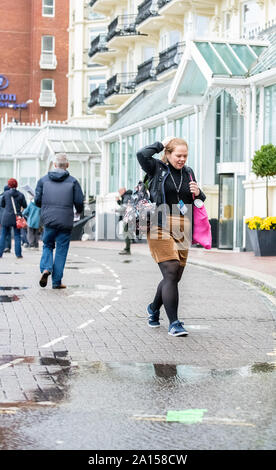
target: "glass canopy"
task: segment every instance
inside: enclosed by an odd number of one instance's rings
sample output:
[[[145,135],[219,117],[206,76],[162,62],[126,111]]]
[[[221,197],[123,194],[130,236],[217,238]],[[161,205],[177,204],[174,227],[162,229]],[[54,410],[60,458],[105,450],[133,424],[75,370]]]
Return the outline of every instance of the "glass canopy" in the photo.
[[[201,55],[208,65],[212,72],[213,76],[239,77],[243,77],[248,75],[249,70],[261,54],[266,48],[266,46],[244,44],[223,42],[199,41],[195,41],[194,43]]]

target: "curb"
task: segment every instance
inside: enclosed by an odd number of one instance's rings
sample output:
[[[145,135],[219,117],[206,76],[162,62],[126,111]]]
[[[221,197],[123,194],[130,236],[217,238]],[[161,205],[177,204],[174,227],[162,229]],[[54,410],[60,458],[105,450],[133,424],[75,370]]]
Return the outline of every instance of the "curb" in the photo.
[[[202,261],[196,261],[191,258],[188,262],[189,264],[210,269],[216,271],[231,275],[246,282],[251,282],[256,286],[260,288],[271,296],[276,297],[276,279],[272,276],[268,275],[255,271],[249,270],[242,268],[237,268],[233,266],[226,265],[214,263],[210,263]],[[266,292],[267,290],[270,292]]]

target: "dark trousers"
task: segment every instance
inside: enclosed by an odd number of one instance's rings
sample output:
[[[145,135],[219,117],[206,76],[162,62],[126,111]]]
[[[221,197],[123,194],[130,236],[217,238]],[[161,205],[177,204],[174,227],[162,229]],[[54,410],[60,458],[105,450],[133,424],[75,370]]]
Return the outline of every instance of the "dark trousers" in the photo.
[[[36,247],[36,249],[39,245],[39,229],[35,228],[32,228],[28,226],[27,231],[27,235],[28,241],[31,247]]]
[[[7,249],[11,250],[11,227],[6,227],[6,232],[5,245],[5,249]]]
[[[16,226],[13,226],[14,232],[15,252],[16,256],[19,257],[22,255],[21,248],[21,240],[20,229],[16,228]],[[0,257],[2,257],[5,247],[5,245],[7,233],[11,233],[11,227],[2,226],[2,228],[0,240]]]

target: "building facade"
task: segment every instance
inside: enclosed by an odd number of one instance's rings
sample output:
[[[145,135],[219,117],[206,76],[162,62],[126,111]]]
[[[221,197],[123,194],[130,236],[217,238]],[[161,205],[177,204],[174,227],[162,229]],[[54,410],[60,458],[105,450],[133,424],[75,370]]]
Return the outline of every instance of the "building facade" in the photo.
[[[0,77],[0,117],[7,121],[14,119],[21,122],[33,122],[41,120],[41,116],[47,112],[49,119],[59,121],[67,120],[68,82],[67,78],[68,70],[68,52],[69,0],[19,0],[15,2],[3,0],[0,3],[0,33],[1,49],[0,56],[1,60]]]
[[[198,181],[207,196],[206,205],[213,229],[215,245],[222,249],[243,250],[247,245],[244,218],[255,215],[265,216],[265,182],[255,178],[251,171],[251,163],[255,150],[265,143],[276,143],[275,91],[276,87],[276,32],[274,22],[276,18],[276,2],[272,0],[257,1],[225,0],[219,1],[197,0],[190,2],[171,0],[120,1],[112,0],[91,0],[88,5],[93,13],[107,16],[109,20],[105,33],[101,32],[91,43],[88,58],[106,69],[106,81],[91,92],[89,106],[91,112],[107,119],[108,127],[99,137],[102,150],[101,194],[98,200],[98,213],[114,211],[116,191],[122,186],[133,189],[138,179],[143,176],[136,159],[136,150],[144,145],[169,135],[186,138],[189,144],[189,166],[193,167]],[[270,215],[276,213],[276,180],[271,178],[269,185]]]

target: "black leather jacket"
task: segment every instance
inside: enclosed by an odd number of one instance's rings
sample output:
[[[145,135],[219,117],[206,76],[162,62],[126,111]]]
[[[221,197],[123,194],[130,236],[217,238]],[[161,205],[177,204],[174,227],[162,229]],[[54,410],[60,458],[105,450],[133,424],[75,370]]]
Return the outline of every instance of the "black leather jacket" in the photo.
[[[141,149],[137,153],[137,158],[142,168],[147,174],[149,183],[148,184],[149,189],[150,193],[150,197],[151,201],[156,203],[157,207],[162,204],[166,204],[166,200],[164,187],[166,179],[170,173],[170,170],[167,164],[158,159],[152,157],[154,155],[162,151],[165,148],[161,142],[154,142],[156,143],[147,146]],[[189,167],[185,166],[186,171],[191,175],[194,181],[196,181],[195,176],[193,170]],[[200,190],[200,193],[197,199],[205,200],[206,198],[205,194]],[[191,201],[192,204],[192,198]]]

